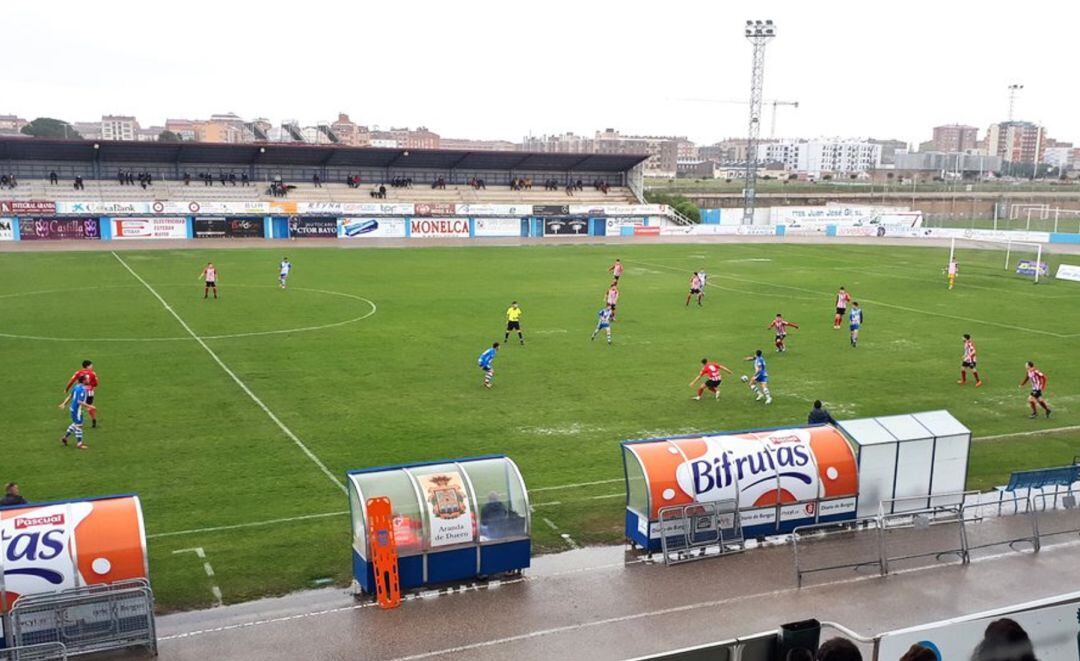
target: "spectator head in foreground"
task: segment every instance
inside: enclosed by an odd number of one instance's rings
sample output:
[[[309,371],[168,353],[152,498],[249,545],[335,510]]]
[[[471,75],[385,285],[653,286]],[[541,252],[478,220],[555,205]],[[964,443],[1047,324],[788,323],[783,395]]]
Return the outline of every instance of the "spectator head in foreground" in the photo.
[[[862,656],[860,651],[851,641],[844,638],[836,637],[824,642],[819,648],[816,657],[816,661],[862,661]]]
[[[900,659],[900,661],[942,661],[939,657],[937,653],[929,648],[919,644],[913,644],[908,650]]]
[[[798,647],[788,651],[783,661],[814,661],[814,654],[808,649],[804,647]]]
[[[972,661],[1036,661],[1032,643],[1026,631],[1014,620],[1007,618],[1001,618],[990,623],[985,630],[983,639],[976,647],[972,655]]]
[[[14,482],[10,482],[6,484],[5,493],[0,502],[0,506],[19,505],[27,504],[27,502],[21,495],[18,484]]]

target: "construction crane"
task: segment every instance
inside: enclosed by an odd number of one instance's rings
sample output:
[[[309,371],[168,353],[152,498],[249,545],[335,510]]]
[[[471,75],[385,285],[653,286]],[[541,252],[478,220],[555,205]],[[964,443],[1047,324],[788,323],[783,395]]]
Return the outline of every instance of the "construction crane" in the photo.
[[[777,109],[780,106],[789,106],[795,108],[799,107],[799,101],[768,100],[764,102],[772,107],[771,115],[770,138],[775,138],[776,127]],[[750,102],[745,100],[710,99],[705,98],[678,98],[669,100],[673,101],[697,103],[722,104],[732,104],[745,105]]]

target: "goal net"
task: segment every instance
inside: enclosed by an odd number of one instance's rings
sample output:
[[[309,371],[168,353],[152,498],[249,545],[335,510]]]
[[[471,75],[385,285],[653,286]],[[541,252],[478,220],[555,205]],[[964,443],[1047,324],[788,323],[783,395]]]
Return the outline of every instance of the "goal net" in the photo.
[[[1042,244],[1037,243],[990,239],[962,239],[954,238],[951,242],[943,273],[948,275],[950,268],[954,269],[959,281],[966,275],[1000,276],[1009,274],[1029,279],[1035,284],[1049,275],[1049,265],[1045,260]]]

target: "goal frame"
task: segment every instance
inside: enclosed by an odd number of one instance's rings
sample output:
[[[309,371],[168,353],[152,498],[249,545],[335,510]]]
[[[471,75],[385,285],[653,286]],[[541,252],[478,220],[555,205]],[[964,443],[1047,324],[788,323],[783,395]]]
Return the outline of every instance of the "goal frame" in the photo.
[[[1034,277],[1034,284],[1039,284],[1040,274],[1038,265],[1042,263],[1042,249],[1043,247],[1041,243],[1017,241],[1009,239],[1004,240],[975,238],[965,238],[964,241],[969,241],[977,243],[985,243],[1005,246],[1005,253],[1004,270],[1009,272],[1013,246],[1032,248],[1036,251],[1036,267]],[[955,255],[957,237],[952,237],[950,244],[949,262],[952,262]]]

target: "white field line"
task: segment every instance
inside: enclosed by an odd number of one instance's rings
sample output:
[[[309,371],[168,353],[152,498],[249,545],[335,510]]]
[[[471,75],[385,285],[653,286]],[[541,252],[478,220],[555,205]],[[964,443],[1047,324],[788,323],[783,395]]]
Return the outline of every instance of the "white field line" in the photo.
[[[221,359],[206,343],[200,336],[196,334],[177,312],[162,298],[158,292],[128,265],[116,252],[110,252],[117,261],[151,293],[177,321],[186,332],[205,350],[218,365],[280,429],[287,437],[291,439],[316,466],[343,492],[347,494],[347,489],[342,481],[328,469],[324,463],[302,442],[298,436],[281,421]]]
[[[730,604],[743,603],[751,599],[772,598],[829,587],[858,583],[870,580],[885,580],[878,575],[865,575],[836,581],[806,586],[799,588],[783,588],[751,595],[739,596],[689,604],[591,621],[532,631],[527,633],[483,641],[460,646],[395,658],[391,661],[410,661],[446,655],[455,655],[473,650],[552,635],[666,615],[703,609],[712,609]],[[889,572],[891,576],[909,574],[948,567],[948,565],[928,565]],[[1017,555],[1014,550],[970,559],[969,564],[991,561]],[[1074,547],[1080,543],[1075,541],[1044,548],[1044,552],[1064,547]]]
[[[194,553],[199,559],[203,560],[203,568],[205,573],[211,580],[211,591],[215,599],[214,606],[219,607],[223,605],[222,596],[222,592],[213,579],[215,575],[213,568],[208,561],[203,547],[192,547],[194,548],[181,549],[173,551],[173,554],[190,553]]]
[[[867,298],[859,299],[881,307],[890,308],[913,313],[955,320],[1036,334],[1044,335],[1064,339],[1069,338],[1080,334],[1062,334],[1039,329],[1035,329],[992,321],[983,320],[936,312],[889,303]],[[767,282],[717,273],[709,274],[710,278],[720,278],[769,287],[787,289],[822,297],[832,296],[819,291],[806,288]],[[646,264],[671,271],[682,272],[687,271],[685,269],[635,260],[635,263]],[[756,295],[776,295],[757,292],[752,292]],[[707,282],[707,286],[716,286],[711,282]]]
[[[531,493],[536,493],[545,491],[569,489],[578,487],[589,486],[619,482],[623,482],[624,478],[617,478],[613,479],[575,483],[535,488],[528,491]]]
[[[567,543],[570,548],[575,550],[581,548],[572,537],[567,533],[559,533],[560,528],[549,518],[545,517],[542,519],[546,525],[552,530],[559,534],[560,538]]]
[[[146,535],[148,539],[162,538],[176,536],[224,531],[247,528],[268,526],[278,524],[347,515],[349,511],[344,511],[321,513],[292,517],[235,524],[159,533]]]
[[[1069,426],[1020,432],[993,435],[987,436],[973,437],[973,441],[984,441],[1018,437],[1034,436],[1048,434],[1060,433],[1080,430],[1080,425]]]

